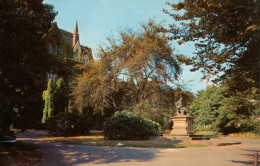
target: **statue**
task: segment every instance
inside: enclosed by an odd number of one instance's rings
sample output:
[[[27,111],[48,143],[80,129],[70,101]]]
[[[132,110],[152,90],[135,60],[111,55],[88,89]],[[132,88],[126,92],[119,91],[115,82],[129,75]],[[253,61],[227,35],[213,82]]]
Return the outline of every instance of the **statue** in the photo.
[[[182,98],[180,98],[179,101],[178,101],[175,103],[177,112],[176,111],[176,116],[187,116],[188,114],[187,110],[184,106],[182,102]]]
[[[171,118],[173,122],[172,131],[171,130],[170,135],[180,136],[184,136],[193,135],[194,133],[192,130],[192,120],[193,118],[188,115],[188,111],[187,110],[183,104],[182,98],[180,98],[176,103],[175,101],[176,111],[176,116],[175,116]]]

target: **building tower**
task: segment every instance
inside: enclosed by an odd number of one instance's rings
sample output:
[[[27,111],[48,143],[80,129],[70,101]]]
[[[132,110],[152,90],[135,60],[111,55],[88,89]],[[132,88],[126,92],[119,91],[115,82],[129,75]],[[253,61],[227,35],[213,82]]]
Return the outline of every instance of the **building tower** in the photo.
[[[78,42],[80,42],[79,37],[78,24],[77,19],[76,21],[73,35],[73,44],[72,42],[73,48],[77,43]],[[80,44],[81,43],[79,43],[79,44]]]

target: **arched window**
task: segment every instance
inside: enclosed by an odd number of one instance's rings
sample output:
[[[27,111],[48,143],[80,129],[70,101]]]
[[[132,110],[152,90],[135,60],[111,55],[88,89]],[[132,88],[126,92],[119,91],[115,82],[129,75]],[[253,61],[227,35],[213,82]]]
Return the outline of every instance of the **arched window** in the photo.
[[[52,48],[52,44],[53,43],[49,42],[49,53],[52,54],[53,52]]]
[[[74,57],[77,58],[78,56],[78,50],[76,50],[74,54]]]
[[[57,43],[55,46],[55,50],[54,54],[57,55],[58,55],[58,53],[59,47]]]

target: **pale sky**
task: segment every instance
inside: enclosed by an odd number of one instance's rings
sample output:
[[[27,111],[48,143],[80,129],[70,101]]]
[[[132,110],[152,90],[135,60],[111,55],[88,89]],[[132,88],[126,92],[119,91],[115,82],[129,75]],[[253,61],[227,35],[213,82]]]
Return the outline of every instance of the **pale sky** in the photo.
[[[55,9],[58,13],[55,20],[57,23],[59,28],[72,32],[74,31],[75,23],[77,18],[79,29],[80,43],[93,49],[94,57],[96,53],[98,46],[106,43],[106,37],[117,34],[118,30],[122,30],[131,28],[135,29],[140,28],[139,24],[146,22],[151,18],[156,20],[156,22],[160,22],[164,21],[165,26],[173,22],[173,19],[162,11],[163,8],[170,9],[169,6],[165,5],[166,0],[44,0],[44,3],[46,3],[54,5]],[[207,85],[206,85],[205,81],[200,82],[202,75],[200,72],[190,72],[188,67],[184,66],[180,82],[183,84],[185,83],[187,88],[195,93],[199,90],[205,89]],[[172,44],[174,49],[179,53],[192,56],[192,52],[194,52],[194,47],[192,43],[182,45]],[[171,2],[178,2],[178,0],[168,0]]]

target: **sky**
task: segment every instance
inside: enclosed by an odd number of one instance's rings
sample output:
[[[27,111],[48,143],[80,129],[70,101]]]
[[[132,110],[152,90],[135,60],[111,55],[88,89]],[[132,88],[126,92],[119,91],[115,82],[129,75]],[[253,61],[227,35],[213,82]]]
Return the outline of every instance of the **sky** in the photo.
[[[89,47],[93,49],[94,59],[100,44],[101,45],[106,44],[106,38],[112,35],[116,35],[119,30],[123,30],[131,28],[134,29],[140,28],[140,23],[145,23],[149,21],[149,19],[153,19],[157,22],[164,22],[165,27],[166,25],[174,23],[173,19],[162,11],[162,9],[170,9],[170,7],[165,4],[166,0],[44,0],[44,2],[54,6],[54,10],[58,12],[58,14],[55,19],[59,28],[63,29],[70,32],[74,32],[75,22],[78,21],[78,26],[81,44]],[[190,67],[182,66],[183,72],[180,78],[179,83],[183,84],[187,89],[195,93],[199,90],[205,89],[207,85],[205,81],[201,82],[202,74],[199,72],[189,72]],[[193,43],[189,43],[182,46],[172,43],[172,45],[176,52],[191,56],[194,51],[194,47]],[[171,2],[178,2],[178,0],[168,0]]]

